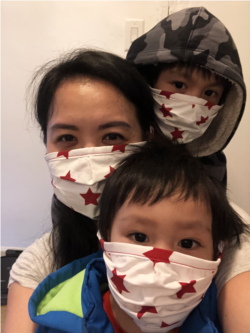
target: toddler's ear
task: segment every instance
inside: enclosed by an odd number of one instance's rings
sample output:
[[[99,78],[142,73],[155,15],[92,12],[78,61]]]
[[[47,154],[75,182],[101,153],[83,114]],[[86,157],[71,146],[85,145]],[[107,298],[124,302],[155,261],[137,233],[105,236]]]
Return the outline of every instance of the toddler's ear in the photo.
[[[150,140],[151,142],[154,136],[154,127],[152,126],[150,126],[150,131],[148,135],[147,136],[146,141],[150,142]]]

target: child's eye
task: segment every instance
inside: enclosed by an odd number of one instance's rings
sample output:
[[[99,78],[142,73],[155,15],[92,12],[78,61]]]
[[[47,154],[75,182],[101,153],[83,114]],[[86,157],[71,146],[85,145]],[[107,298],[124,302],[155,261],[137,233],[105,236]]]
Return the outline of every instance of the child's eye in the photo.
[[[206,96],[210,97],[216,93],[212,90],[206,90],[205,93]]]
[[[186,249],[190,249],[196,247],[197,245],[200,246],[200,244],[198,242],[191,239],[185,239],[181,240],[178,244],[178,246],[179,246]]]
[[[148,239],[148,238],[145,234],[141,233],[135,233],[134,232],[133,237],[136,242],[143,243],[149,240]]]
[[[63,135],[59,137],[58,140],[59,141],[65,142],[69,142],[76,141],[76,138],[72,135]]]
[[[184,88],[184,83],[180,81],[176,81],[178,82],[174,82],[174,86],[178,89],[180,89]]]

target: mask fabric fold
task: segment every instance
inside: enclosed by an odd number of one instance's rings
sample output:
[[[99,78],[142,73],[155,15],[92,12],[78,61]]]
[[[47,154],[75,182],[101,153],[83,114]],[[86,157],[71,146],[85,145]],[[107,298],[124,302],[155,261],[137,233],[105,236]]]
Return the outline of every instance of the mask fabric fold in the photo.
[[[218,113],[218,112],[224,105],[215,105],[201,98],[178,93],[173,93],[152,88],[151,89],[155,102],[155,106],[154,106],[157,122],[163,133],[173,141],[184,144],[188,143],[201,136],[202,136]]]
[[[99,207],[98,203],[100,199],[106,180],[115,169],[117,164],[123,160],[127,156],[134,152],[138,147],[143,145],[146,143],[144,142],[125,145],[120,145],[108,146],[85,148],[49,153],[44,156],[47,163],[52,180],[51,181],[54,193],[58,199],[64,204],[77,212],[82,214],[92,219],[96,219],[99,215]]]
[[[149,332],[154,333],[170,331],[176,327],[180,327],[191,311],[201,302],[215,275],[221,260],[213,261],[205,260],[173,251],[165,250],[152,247],[126,243],[106,242],[100,239],[104,253],[104,259],[107,270],[107,276],[110,290],[119,307],[125,311],[134,321],[143,332]]]

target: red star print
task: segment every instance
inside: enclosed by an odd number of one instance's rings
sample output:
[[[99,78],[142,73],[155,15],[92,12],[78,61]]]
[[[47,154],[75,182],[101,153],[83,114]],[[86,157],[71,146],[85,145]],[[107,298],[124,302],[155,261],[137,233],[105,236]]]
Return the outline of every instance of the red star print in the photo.
[[[163,117],[168,117],[166,116],[173,117],[171,113],[169,112],[173,109],[171,108],[166,108],[163,103],[162,106],[159,110],[163,113]]]
[[[68,154],[70,150],[68,151],[62,151],[58,152],[57,157],[62,156],[64,156],[67,160],[68,158]]]
[[[182,137],[182,133],[185,131],[180,131],[179,129],[175,127],[175,130],[172,132],[171,133],[172,137],[173,136],[172,140],[175,140],[180,138],[180,139],[184,138]]]
[[[124,283],[123,281],[126,275],[117,275],[117,272],[115,268],[112,272],[113,274],[113,278],[112,276],[111,280],[114,284],[119,292],[119,293],[123,293],[121,292],[124,291],[128,293],[130,292],[125,288]]]
[[[53,182],[53,178],[51,182],[52,186],[54,186],[56,189],[56,187]]]
[[[114,168],[110,166],[109,165],[110,171],[110,173],[109,173],[103,177],[108,178],[115,169],[116,168]]]
[[[205,295],[204,293],[201,297],[201,299],[202,301]]]
[[[182,287],[182,289],[176,294],[178,298],[180,298],[186,293],[196,293],[196,291],[193,286],[196,282],[196,280],[193,280],[188,283],[180,282],[179,283]]]
[[[123,154],[125,151],[126,144],[122,144],[124,145],[114,145],[112,151],[111,152],[117,151],[121,151]]]
[[[203,106],[207,106],[209,110],[216,104],[210,103],[212,102],[208,102]]]
[[[169,92],[165,91],[162,90],[160,94],[161,95],[165,96],[168,100],[172,94],[175,94],[173,92]]]
[[[208,119],[208,115],[205,119],[202,115],[201,117],[201,120],[196,122],[196,125],[199,125],[206,122]]]
[[[83,194],[79,194],[85,199],[85,206],[90,204],[97,205],[98,205],[97,199],[98,199],[101,194],[102,193],[93,193],[90,188],[89,188],[87,192],[88,193]]]
[[[74,182],[77,180],[72,178],[71,178],[70,174],[70,170],[66,175],[67,176],[60,176],[61,179],[69,181]]]
[[[167,324],[164,322],[162,322],[161,327],[161,328],[166,327],[172,326],[180,322],[178,320],[178,322],[171,324]]]
[[[73,210],[74,212],[74,208],[73,207],[69,207]]]
[[[159,262],[170,263],[169,258],[172,255],[173,251],[165,250],[161,249],[153,248],[153,250],[148,251],[142,254],[151,260],[154,264],[154,265]]]
[[[195,106],[195,104],[192,104],[192,108],[196,107]]]
[[[137,318],[140,319],[141,319],[141,318],[146,312],[153,313],[157,313],[157,311],[155,307],[153,306],[142,306],[142,308],[137,314]]]

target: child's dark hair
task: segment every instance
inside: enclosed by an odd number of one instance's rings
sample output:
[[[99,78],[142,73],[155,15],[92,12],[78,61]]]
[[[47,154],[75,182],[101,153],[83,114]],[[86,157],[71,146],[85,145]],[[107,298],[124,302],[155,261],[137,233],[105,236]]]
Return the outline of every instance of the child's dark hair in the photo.
[[[220,241],[231,241],[235,236],[238,246],[240,243],[240,235],[244,232],[248,232],[248,228],[230,205],[227,199],[224,187],[215,179],[210,178],[199,160],[188,153],[183,145],[177,145],[167,146],[154,142],[150,142],[143,147],[123,160],[108,179],[101,197],[100,204],[100,215],[98,223],[99,230],[102,237],[105,241],[109,240],[113,221],[117,212],[128,198],[130,203],[137,203],[142,205],[147,203],[151,205],[165,198],[169,198],[178,194],[178,198],[186,200],[192,198],[196,201],[203,201],[211,211],[212,217],[212,235],[213,239],[214,255],[218,256],[218,246]]]
[[[142,66],[136,66],[137,69],[151,87],[154,88],[160,74],[164,71],[168,69],[175,69],[175,68],[180,70],[185,69],[189,75],[196,69],[204,78],[210,78],[212,72],[209,70],[194,63],[176,62],[172,62],[170,63],[159,63],[155,65],[151,64]],[[223,84],[224,88],[223,93],[219,102],[220,105],[224,103],[231,86],[231,82],[219,75],[216,75],[217,82]]]

